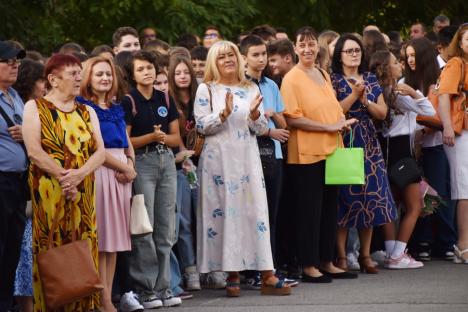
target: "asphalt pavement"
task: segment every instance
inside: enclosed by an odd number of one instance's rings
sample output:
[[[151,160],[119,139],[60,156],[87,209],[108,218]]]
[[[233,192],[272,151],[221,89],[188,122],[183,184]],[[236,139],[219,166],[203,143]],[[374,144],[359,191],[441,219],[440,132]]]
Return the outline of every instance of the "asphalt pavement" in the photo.
[[[194,292],[194,298],[183,302],[182,306],[170,308],[172,312],[180,311],[201,312],[277,312],[281,311],[292,312],[310,311],[315,312],[375,312],[413,311],[418,312],[468,312],[468,265],[456,264],[440,260],[425,263],[425,267],[421,269],[409,270],[387,270],[383,269],[376,275],[359,274],[359,278],[355,280],[335,280],[330,284],[310,284],[302,283],[293,289],[293,295],[282,297],[261,296],[259,291],[247,290],[243,289],[239,298],[226,298],[224,290],[205,290]]]

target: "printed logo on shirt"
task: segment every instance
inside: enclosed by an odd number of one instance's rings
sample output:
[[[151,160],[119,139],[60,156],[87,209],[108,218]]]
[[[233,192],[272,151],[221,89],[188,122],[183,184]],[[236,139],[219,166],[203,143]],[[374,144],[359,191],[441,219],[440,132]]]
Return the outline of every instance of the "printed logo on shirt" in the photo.
[[[167,117],[168,113],[168,111],[166,107],[162,106],[160,107],[159,107],[157,111],[159,115],[160,116],[164,118],[165,117]]]

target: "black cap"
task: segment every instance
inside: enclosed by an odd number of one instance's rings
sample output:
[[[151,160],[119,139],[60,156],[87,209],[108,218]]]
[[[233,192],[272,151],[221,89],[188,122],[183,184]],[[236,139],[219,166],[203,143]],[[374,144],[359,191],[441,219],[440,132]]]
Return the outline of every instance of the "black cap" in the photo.
[[[18,49],[14,47],[8,43],[4,41],[0,41],[0,59],[6,60],[15,58],[20,59],[24,58],[26,56],[26,52],[22,49]]]

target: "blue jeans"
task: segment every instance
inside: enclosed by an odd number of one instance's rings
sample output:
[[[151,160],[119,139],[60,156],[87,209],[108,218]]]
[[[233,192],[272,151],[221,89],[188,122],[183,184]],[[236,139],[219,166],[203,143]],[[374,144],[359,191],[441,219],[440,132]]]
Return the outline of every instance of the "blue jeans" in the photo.
[[[433,251],[443,253],[453,250],[453,246],[457,240],[457,233],[455,221],[456,201],[450,199],[451,194],[450,181],[450,175],[449,164],[442,145],[426,148],[422,149],[423,155],[422,159],[424,174],[428,182],[438,193],[443,199],[446,204],[441,206],[434,214],[419,219],[417,223],[413,237],[414,243],[433,243]],[[434,226],[436,231],[433,231]]]
[[[184,292],[180,285],[181,285],[182,279],[178,261],[173,251],[171,251],[170,257],[171,279],[170,286],[172,293],[174,296],[178,296]]]
[[[170,253],[175,242],[176,220],[176,171],[173,152],[169,150],[163,153],[152,152],[136,155],[136,170],[138,174],[134,182],[135,193],[144,193],[146,207],[149,219],[153,227],[153,233],[144,235],[132,236],[132,248],[129,258],[129,283],[142,300],[155,295],[165,296],[165,292],[170,292],[170,282],[171,278],[170,267]]]
[[[194,266],[195,264],[194,236],[192,230],[192,226],[194,221],[193,217],[196,209],[197,199],[197,189],[191,189],[187,180],[187,176],[183,172],[183,170],[178,170],[177,175],[177,207],[179,219],[179,229],[177,246],[180,266],[182,271],[189,266]]]

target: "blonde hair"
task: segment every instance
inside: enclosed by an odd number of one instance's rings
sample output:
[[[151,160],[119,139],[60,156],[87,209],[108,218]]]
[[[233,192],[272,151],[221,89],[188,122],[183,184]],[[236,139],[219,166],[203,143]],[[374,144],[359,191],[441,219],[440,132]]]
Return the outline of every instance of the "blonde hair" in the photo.
[[[327,30],[325,31],[324,31],[319,35],[317,39],[318,43],[319,46],[323,47],[328,50],[328,45],[334,40],[340,36],[337,32],[331,30]]]
[[[236,56],[237,60],[237,77],[239,81],[241,86],[250,86],[251,82],[246,79],[244,71],[245,69],[244,62],[242,57],[237,46],[233,43],[229,41],[218,41],[211,46],[208,52],[206,62],[206,66],[204,78],[203,83],[217,82],[221,79],[221,75],[217,66],[217,57],[222,53],[226,53],[232,50]]]
[[[464,34],[468,31],[468,24],[464,22],[459,28],[452,39],[448,48],[448,50],[449,58],[456,57],[463,57],[464,53],[460,46],[460,43],[462,39]]]
[[[96,95],[92,92],[91,82],[92,70],[96,64],[103,62],[109,64],[113,78],[112,83],[111,89],[107,92],[105,98],[105,100],[108,105],[117,93],[118,89],[118,80],[113,62],[113,61],[106,57],[97,56],[87,60],[85,64],[82,76],[82,80],[80,88],[80,92],[81,96],[87,99],[93,101],[96,105],[98,100]]]

